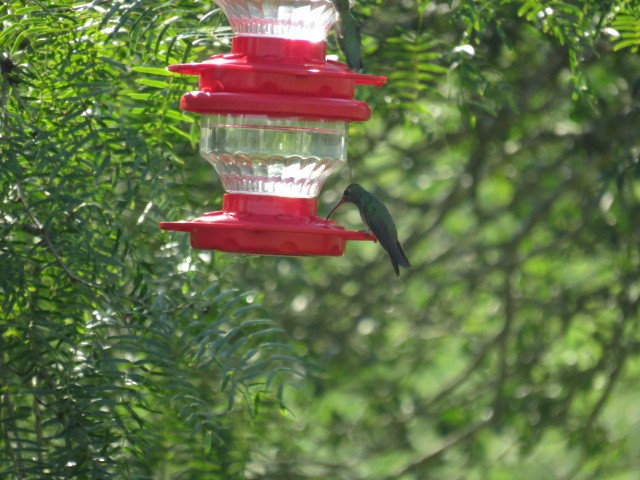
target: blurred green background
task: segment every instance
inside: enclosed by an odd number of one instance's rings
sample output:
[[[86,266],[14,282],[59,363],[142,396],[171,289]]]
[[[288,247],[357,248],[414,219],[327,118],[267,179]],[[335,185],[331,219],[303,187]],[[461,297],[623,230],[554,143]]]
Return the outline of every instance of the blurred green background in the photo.
[[[627,1],[357,1],[353,11],[363,30],[363,59],[367,73],[389,76],[387,86],[357,91],[374,110],[370,122],[350,125],[349,166],[329,179],[319,199],[319,215],[326,215],[352,180],[374,192],[391,209],[413,268],[396,277],[380,245],[356,241],[340,259],[247,256],[190,250],[187,234],[160,231],[159,221],[191,218],[220,207],[223,190],[212,168],[198,156],[199,119],[178,109],[179,95],[196,87],[196,79],[169,74],[166,64],[196,61],[229,50],[231,33],[224,17],[211,1],[137,1],[9,0],[0,7],[0,309],[0,474],[1,478],[272,479],[635,479],[640,468],[640,226],[640,6]],[[362,229],[356,208],[344,206],[334,218],[349,229]],[[334,37],[329,38],[329,52],[340,55]]]

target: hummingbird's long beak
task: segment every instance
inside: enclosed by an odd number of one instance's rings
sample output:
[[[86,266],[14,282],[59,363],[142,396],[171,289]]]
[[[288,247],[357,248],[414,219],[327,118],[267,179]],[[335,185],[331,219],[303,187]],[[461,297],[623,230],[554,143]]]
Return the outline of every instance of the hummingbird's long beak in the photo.
[[[329,219],[331,216],[345,201],[344,196],[339,203],[332,209],[328,215],[327,214],[326,220],[330,220]]]

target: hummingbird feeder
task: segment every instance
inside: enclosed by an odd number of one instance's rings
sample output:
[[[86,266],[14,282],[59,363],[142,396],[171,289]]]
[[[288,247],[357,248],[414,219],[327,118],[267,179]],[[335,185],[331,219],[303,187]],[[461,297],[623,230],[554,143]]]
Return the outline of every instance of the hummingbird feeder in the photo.
[[[326,59],[326,36],[337,16],[332,0],[215,0],[225,13],[234,32],[231,53],[214,56],[203,62],[168,66],[170,71],[199,76],[199,90],[182,95],[180,105],[183,110],[202,114],[200,153],[215,169],[226,192],[223,198],[222,210],[205,214],[194,220],[160,223],[161,229],[189,232],[193,248],[257,254],[338,256],[343,255],[347,240],[372,240],[371,236],[344,228],[317,216],[317,197],[327,177],[346,163],[347,122],[368,120],[370,113],[369,105],[353,98],[356,85],[383,85],[387,78],[355,73],[342,63]]]

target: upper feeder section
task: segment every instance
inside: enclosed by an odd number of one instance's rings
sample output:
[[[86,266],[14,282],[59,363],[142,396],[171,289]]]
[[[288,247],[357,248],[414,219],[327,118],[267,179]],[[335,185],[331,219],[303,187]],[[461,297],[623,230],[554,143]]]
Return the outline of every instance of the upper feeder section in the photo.
[[[354,73],[344,63],[326,60],[326,34],[338,17],[331,0],[214,0],[225,12],[235,33],[231,53],[216,55],[200,63],[169,65],[169,71],[200,76],[200,91],[186,93],[181,100],[181,109],[201,114],[264,115],[272,117],[300,117],[336,121],[365,121],[371,116],[368,104],[353,98],[356,85],[384,85],[386,77]]]
[[[311,41],[316,42],[325,40],[328,32],[332,25],[336,20],[336,12],[331,0],[223,0],[214,0],[222,8],[228,19],[231,27],[236,35],[267,36]]]

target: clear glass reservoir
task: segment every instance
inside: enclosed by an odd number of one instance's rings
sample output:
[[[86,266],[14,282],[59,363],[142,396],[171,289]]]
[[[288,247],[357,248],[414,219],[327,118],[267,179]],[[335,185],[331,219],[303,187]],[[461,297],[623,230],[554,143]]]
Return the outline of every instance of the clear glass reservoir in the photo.
[[[273,36],[291,39],[302,39],[310,41],[320,41],[325,39],[329,29],[336,19],[336,13],[332,0],[214,0],[223,10],[235,34],[246,35]]]
[[[347,135],[347,122],[302,118],[282,118],[253,115],[204,115],[201,131],[200,153],[216,170],[226,191],[230,193],[248,193],[303,198],[316,198],[328,176],[342,167],[346,161]]]

